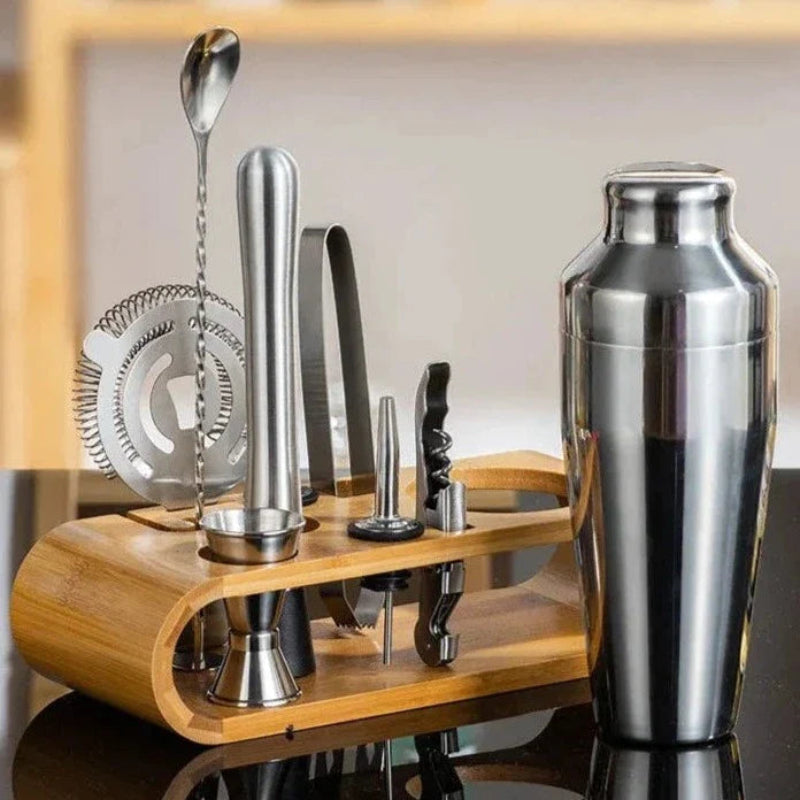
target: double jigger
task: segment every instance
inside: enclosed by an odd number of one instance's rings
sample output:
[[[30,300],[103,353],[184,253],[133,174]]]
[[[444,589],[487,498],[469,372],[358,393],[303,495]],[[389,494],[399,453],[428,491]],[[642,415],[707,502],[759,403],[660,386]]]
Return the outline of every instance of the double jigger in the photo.
[[[238,205],[244,297],[247,428],[247,469],[243,507],[218,510],[205,514],[200,522],[215,558],[220,562],[249,565],[268,564],[290,559],[298,553],[298,537],[305,524],[302,512],[295,424],[295,374],[296,258],[298,211],[298,183],[296,162],[282,149],[258,148],[246,154],[238,168]],[[281,648],[278,625],[285,598],[285,589],[248,596],[228,598],[224,601],[230,629],[228,651],[208,695],[212,702],[233,707],[265,707],[285,704],[301,694]]]
[[[266,707],[284,704],[298,697],[300,691],[281,648],[278,625],[286,596],[285,589],[253,595],[225,598],[224,602],[229,626],[228,649],[208,695],[210,701],[223,705],[238,707]],[[304,526],[303,515],[272,509],[254,509],[242,508],[222,510],[205,515],[203,521],[210,547],[216,558],[227,563],[246,564],[267,564],[292,558],[297,552],[297,537]]]

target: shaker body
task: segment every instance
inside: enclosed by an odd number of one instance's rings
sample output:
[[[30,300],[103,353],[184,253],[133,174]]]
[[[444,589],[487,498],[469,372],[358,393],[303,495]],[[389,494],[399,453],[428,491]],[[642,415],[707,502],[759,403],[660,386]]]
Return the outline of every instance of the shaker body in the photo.
[[[577,557],[581,574],[591,682],[597,721],[606,738],[660,744],[690,744],[710,741],[729,734],[735,724],[742,684],[758,560],[764,526],[775,419],[776,334],[775,325],[776,282],[770,270],[738,238],[727,215],[732,188],[720,198],[713,193],[705,240],[695,228],[691,244],[681,242],[675,218],[681,216],[683,197],[650,213],[637,207],[635,212],[652,223],[657,213],[673,217],[664,230],[674,240],[660,241],[657,224],[637,240],[638,225],[628,227],[629,241],[620,241],[611,230],[587,249],[566,272],[562,286],[562,424]],[[703,214],[691,208],[695,225]]]

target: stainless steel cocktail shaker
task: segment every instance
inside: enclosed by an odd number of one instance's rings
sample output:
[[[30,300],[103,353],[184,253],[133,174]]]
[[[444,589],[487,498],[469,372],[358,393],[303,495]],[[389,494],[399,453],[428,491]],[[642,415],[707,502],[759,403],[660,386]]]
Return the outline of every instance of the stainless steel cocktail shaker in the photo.
[[[703,165],[665,163],[636,165],[611,173],[605,181],[606,229],[564,270],[561,287],[563,436],[577,553],[582,578],[591,682],[597,719],[605,737],[662,744],[705,742],[726,735],[735,724],[746,658],[753,592],[764,525],[776,411],[776,340],[777,284],[773,271],[736,233],[732,216],[733,180],[721,170]]]

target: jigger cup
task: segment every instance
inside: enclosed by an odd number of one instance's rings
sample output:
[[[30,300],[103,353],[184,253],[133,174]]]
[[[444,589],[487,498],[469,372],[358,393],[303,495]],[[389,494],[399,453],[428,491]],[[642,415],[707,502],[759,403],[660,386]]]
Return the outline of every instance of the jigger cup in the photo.
[[[228,651],[208,695],[209,700],[217,704],[242,708],[282,706],[300,696],[300,691],[290,670],[280,646],[280,634],[277,626],[284,603],[285,589],[224,600],[230,630]],[[305,523],[301,514],[275,509],[224,509],[204,515],[202,522],[210,547],[216,558],[222,562],[236,564],[268,564],[290,559],[297,554],[297,538]]]

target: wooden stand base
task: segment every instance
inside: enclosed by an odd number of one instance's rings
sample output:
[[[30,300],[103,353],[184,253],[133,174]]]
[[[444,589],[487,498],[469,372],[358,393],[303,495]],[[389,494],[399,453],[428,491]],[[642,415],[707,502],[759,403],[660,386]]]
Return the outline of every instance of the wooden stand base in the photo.
[[[12,628],[21,653],[35,669],[70,686],[204,744],[219,744],[342,722],[585,677],[586,663],[568,509],[507,514],[471,512],[468,532],[450,534],[429,530],[418,540],[394,544],[369,544],[346,537],[347,522],[370,512],[372,497],[338,498],[324,496],[306,511],[310,524],[296,559],[265,567],[240,567],[209,561],[200,533],[186,530],[186,516],[153,509],[127,519],[113,515],[61,525],[36,544],[19,571],[12,596]],[[342,632],[326,620],[312,623],[318,672],[300,681],[303,697],[286,707],[261,710],[238,710],[213,705],[204,698],[210,676],[172,672],[172,655],[180,632],[197,610],[219,598],[312,584],[561,542],[548,566],[522,586],[464,595],[448,626],[461,637],[458,659],[447,668],[428,668],[418,658],[413,643],[416,605],[396,609],[393,664],[384,667],[374,635]],[[534,453],[515,453],[461,461],[455,474],[471,488],[523,490],[565,494],[560,461]]]

